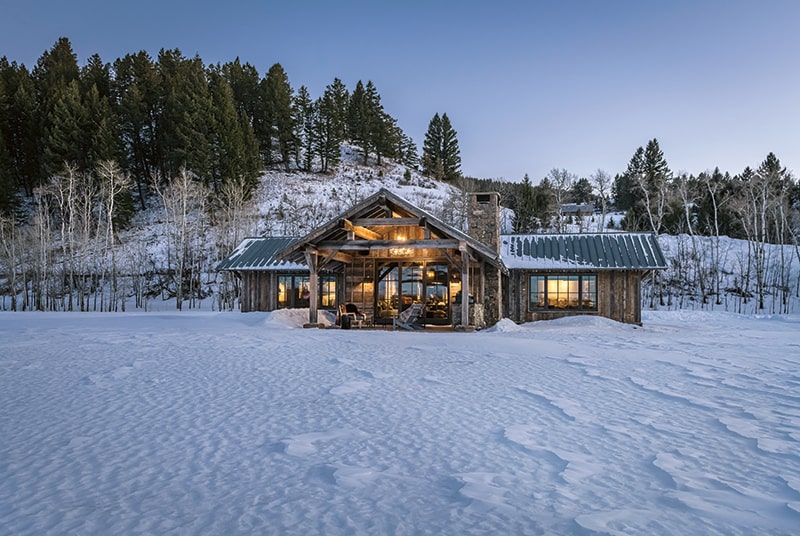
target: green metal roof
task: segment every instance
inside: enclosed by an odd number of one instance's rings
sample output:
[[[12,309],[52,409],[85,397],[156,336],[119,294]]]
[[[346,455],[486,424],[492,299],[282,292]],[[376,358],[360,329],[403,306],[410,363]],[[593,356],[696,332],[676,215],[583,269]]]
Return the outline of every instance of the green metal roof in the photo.
[[[667,264],[654,233],[599,233],[595,234],[522,235],[501,235],[501,255],[503,263],[510,269],[607,270],[646,270],[665,269]]]
[[[274,237],[264,238],[252,237],[244,239],[231,254],[217,265],[216,270],[220,271],[228,270],[242,271],[247,270],[309,270],[305,264],[292,263],[276,260],[277,254],[298,240],[293,237]]]

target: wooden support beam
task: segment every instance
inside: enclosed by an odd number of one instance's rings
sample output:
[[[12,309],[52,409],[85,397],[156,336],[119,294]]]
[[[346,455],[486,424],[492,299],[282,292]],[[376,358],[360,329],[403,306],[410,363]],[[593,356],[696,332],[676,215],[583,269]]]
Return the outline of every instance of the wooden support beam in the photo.
[[[459,241],[454,239],[437,239],[435,240],[380,240],[324,241],[317,244],[318,250],[325,250],[334,249],[343,251],[389,249],[395,248],[418,249],[455,249],[459,247]]]
[[[356,225],[352,222],[344,218],[341,222],[342,228],[356,237],[369,240],[380,240],[384,238],[382,234],[371,230],[361,225]],[[348,239],[353,239],[348,234]]]
[[[356,226],[424,226],[420,223],[425,219],[417,218],[404,218],[387,217],[383,218],[361,218],[353,219],[352,224]]]
[[[318,321],[318,311],[317,307],[318,299],[318,269],[317,262],[318,258],[317,251],[311,248],[307,248],[304,253],[310,275],[309,280],[310,293],[309,298],[309,324],[316,324]]]
[[[451,255],[449,251],[443,249],[441,252],[447,259],[451,266],[458,267],[460,263],[457,261],[453,255]]]
[[[470,274],[469,265],[470,267],[469,255],[465,248],[461,252],[462,267],[461,282],[462,280],[461,299],[461,324],[463,328],[469,327],[469,304]]]
[[[336,255],[338,252],[338,250],[332,250],[329,252],[320,252],[320,254],[325,255],[322,260],[318,262],[317,270],[321,271]]]

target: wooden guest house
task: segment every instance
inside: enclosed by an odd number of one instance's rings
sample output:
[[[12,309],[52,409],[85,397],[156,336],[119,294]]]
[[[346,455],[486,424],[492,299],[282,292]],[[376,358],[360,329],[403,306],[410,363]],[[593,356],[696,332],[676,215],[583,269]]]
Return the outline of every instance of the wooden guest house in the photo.
[[[467,233],[455,229],[384,188],[305,237],[246,238],[216,269],[232,271],[242,280],[241,311],[270,311],[282,308],[309,308],[309,324],[317,324],[320,310],[337,311],[342,304],[351,304],[374,325],[392,325],[403,312],[414,304],[421,313],[420,324],[481,329],[505,317],[522,322],[579,314],[597,315],[628,323],[641,323],[641,279],[650,272],[667,267],[655,235],[646,233],[618,233],[567,235],[500,235],[500,196],[496,193],[470,194]]]

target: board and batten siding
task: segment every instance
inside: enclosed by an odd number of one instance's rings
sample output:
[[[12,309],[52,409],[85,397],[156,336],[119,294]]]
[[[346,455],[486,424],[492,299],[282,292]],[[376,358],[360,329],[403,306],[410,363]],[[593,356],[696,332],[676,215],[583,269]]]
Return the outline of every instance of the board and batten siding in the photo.
[[[276,288],[276,273],[269,271],[241,271],[241,277],[242,285],[240,297],[240,306],[241,312],[255,312],[260,311],[264,312],[274,310],[276,306],[277,292],[272,290]]]

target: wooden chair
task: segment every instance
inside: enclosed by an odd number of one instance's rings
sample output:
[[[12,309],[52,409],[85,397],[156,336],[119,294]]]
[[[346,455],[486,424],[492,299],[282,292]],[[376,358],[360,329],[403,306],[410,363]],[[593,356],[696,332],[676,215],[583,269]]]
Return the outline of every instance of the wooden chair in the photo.
[[[401,328],[409,331],[421,329],[423,328],[418,322],[422,315],[424,308],[424,304],[420,303],[413,303],[412,305],[400,313],[397,317],[393,318],[393,329]]]
[[[363,324],[367,322],[367,316],[359,311],[356,305],[351,303],[339,305],[340,324],[341,326],[341,319],[346,316],[349,317],[351,326],[357,325],[357,327],[361,328]]]

